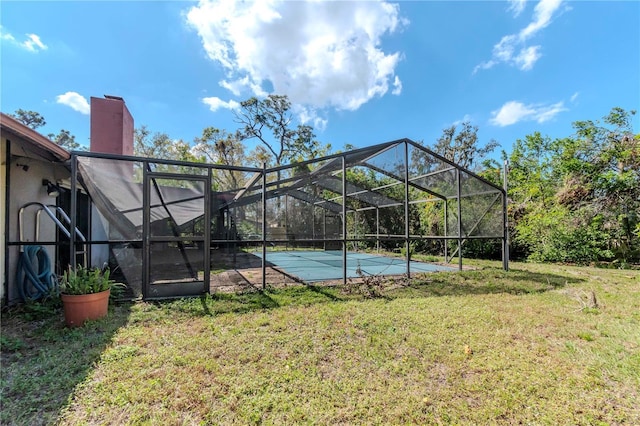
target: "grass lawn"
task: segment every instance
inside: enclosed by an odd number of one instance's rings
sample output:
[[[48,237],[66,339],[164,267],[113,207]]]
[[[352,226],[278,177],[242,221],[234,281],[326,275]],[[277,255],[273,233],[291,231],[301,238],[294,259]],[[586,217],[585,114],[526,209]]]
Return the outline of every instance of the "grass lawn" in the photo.
[[[13,424],[335,424],[640,424],[640,271],[513,263],[511,272],[500,271],[498,263],[476,262],[480,270],[422,275],[407,283],[389,283],[381,297],[367,298],[337,288],[303,287],[153,303],[128,304],[111,307],[108,319],[89,323],[82,329],[65,329],[60,312],[29,306],[2,316],[1,424]]]

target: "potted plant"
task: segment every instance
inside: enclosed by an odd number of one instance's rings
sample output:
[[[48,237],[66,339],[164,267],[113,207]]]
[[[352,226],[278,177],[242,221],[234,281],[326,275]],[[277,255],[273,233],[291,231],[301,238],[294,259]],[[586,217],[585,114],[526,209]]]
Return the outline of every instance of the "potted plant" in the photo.
[[[67,326],[72,327],[82,326],[86,320],[93,320],[101,318],[107,315],[110,292],[111,288],[114,283],[109,277],[110,273],[109,269],[89,268],[78,266],[75,270],[70,267],[64,273],[60,285],[61,297],[63,304],[65,320]]]

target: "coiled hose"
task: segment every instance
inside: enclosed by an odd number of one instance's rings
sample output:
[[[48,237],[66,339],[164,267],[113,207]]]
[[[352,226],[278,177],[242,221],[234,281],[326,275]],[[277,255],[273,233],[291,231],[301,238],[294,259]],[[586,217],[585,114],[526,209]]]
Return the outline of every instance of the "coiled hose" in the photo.
[[[44,247],[40,246],[26,246],[19,256],[17,268],[17,284],[19,293],[23,300],[27,301],[32,300],[36,300],[50,295],[58,290],[58,283],[56,275],[52,272],[50,259]]]

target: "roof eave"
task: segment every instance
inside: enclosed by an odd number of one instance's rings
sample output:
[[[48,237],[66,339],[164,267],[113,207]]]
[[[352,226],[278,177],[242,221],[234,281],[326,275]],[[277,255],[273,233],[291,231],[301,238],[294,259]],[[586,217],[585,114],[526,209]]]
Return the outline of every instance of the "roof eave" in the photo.
[[[57,161],[64,162],[70,159],[70,153],[66,150],[41,134],[8,115],[0,112],[0,126],[3,132],[9,133],[33,145],[38,150],[51,155],[53,160]]]

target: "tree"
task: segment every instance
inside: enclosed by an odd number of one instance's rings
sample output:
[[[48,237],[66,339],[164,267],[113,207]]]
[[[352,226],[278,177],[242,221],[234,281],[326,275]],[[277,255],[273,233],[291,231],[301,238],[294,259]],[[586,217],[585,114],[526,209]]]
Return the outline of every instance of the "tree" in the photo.
[[[544,205],[551,202],[555,192],[555,184],[557,177],[554,172],[552,160],[551,145],[552,141],[547,137],[542,136],[538,131],[522,139],[518,139],[514,144],[513,150],[509,158],[509,183],[510,195],[516,204],[517,208],[526,208],[528,203],[536,201]]]
[[[230,134],[223,130],[212,127],[208,127],[203,130],[202,136],[195,138],[195,145],[192,151],[196,155],[200,155],[205,162],[229,166],[239,166],[244,164],[246,160],[244,153],[244,147],[238,134]],[[225,189],[238,189],[244,182],[244,176],[241,171],[227,170],[221,170],[216,176]]]
[[[161,158],[166,159],[171,158],[170,149],[172,141],[166,133],[158,133],[152,134],[145,124],[143,126],[134,130],[134,154],[138,156],[153,158]]]
[[[443,134],[438,140],[432,149],[437,153],[449,160],[467,169],[471,170],[477,163],[481,159],[496,148],[499,144],[494,140],[490,140],[487,144],[482,147],[478,145],[478,127],[472,124],[467,120],[460,125],[460,130],[455,124],[443,130]]]
[[[192,153],[190,144],[182,140],[175,140],[170,138],[168,134],[159,132],[153,133],[144,125],[134,130],[134,154],[142,157],[162,159],[189,162],[197,162],[202,163],[203,161]],[[164,165],[156,165],[155,171],[160,171],[172,173],[180,173],[184,174],[197,173],[192,167],[181,165],[175,166],[163,164]]]
[[[615,108],[603,118],[603,122],[579,121],[574,123],[575,137],[558,140],[554,145],[558,170],[569,179],[569,190],[580,187],[582,196],[578,199],[565,199],[564,202],[571,203],[588,201],[598,204],[600,208],[605,209],[615,205],[620,201],[630,204],[640,196],[640,144],[631,127],[631,117],[636,111],[627,112],[620,108]]]
[[[261,145],[257,145],[247,156],[247,160],[249,164],[252,164],[257,167],[262,167],[263,164],[269,164],[270,159],[271,155],[265,146]]]
[[[82,150],[87,149],[75,141],[75,136],[70,134],[70,131],[63,129],[56,135],[51,132],[48,136],[49,139],[66,149],[70,151],[77,150]]]
[[[189,144],[182,140],[172,140],[168,134],[158,132],[152,133],[144,124],[143,126],[134,130],[134,154],[140,156],[151,158],[166,159],[179,161],[198,162],[202,162],[191,152],[191,148]]]
[[[640,257],[640,244],[637,231],[640,221],[640,135],[634,135],[630,119],[636,112],[614,107],[602,121],[578,121],[573,124],[575,132],[572,136],[551,140],[536,133],[516,142],[510,158],[509,195],[512,201],[509,213],[513,224],[516,248],[533,260],[583,262],[617,259],[624,262],[637,261]]]
[[[47,124],[43,116],[37,112],[28,110],[19,109],[14,112],[14,114],[9,114],[9,115],[29,127],[35,130]]]
[[[242,164],[244,159],[244,148],[238,134],[230,134],[223,130],[212,127],[203,128],[202,136],[195,138],[193,152],[203,156],[209,163],[226,165],[231,166],[237,166]]]
[[[315,158],[326,152],[330,147],[321,145],[315,138],[312,127],[307,125],[299,125],[295,128],[292,128],[291,104],[287,96],[271,94],[263,100],[253,97],[241,103],[241,109],[235,113],[236,120],[242,127],[239,131],[238,135],[240,139],[245,140],[254,138],[259,140],[273,157],[275,164],[280,165],[287,161],[297,161]]]
[[[35,130],[46,125],[46,120],[40,113],[28,110],[19,109],[13,114],[8,114],[12,117],[29,127]],[[49,133],[47,137],[57,144],[70,151],[84,149],[84,147],[75,141],[75,136],[71,134],[69,130],[61,129],[57,135],[53,133]]]
[[[639,222],[640,200],[640,135],[634,135],[630,120],[635,113],[615,106],[601,121],[579,121],[574,123],[575,136],[559,140],[554,144],[556,167],[563,178],[562,185],[557,194],[558,202],[572,211],[583,215],[585,219],[583,227],[596,222],[600,224],[599,229],[605,231],[606,248],[624,261],[637,260],[640,256],[640,243],[633,231]]]
[[[455,124],[443,130],[442,134],[430,149],[455,164],[483,175],[480,161],[498,145],[493,139],[481,147],[478,140],[478,127],[466,121],[459,125]],[[449,171],[450,165],[426,152],[414,149],[411,154],[411,169],[419,175],[430,176],[429,189],[437,193],[445,195],[456,193],[456,174]],[[421,231],[426,234],[436,235],[444,233],[444,204],[425,203],[421,206],[419,211]],[[464,252],[482,253],[483,256],[491,256],[486,252],[498,250],[496,243],[487,249],[487,244],[479,240],[467,240],[464,247]],[[427,243],[423,242],[418,243],[418,248],[425,249],[439,250],[444,248],[438,240]],[[495,173],[499,168],[495,162],[485,161],[484,166],[491,166],[488,176],[490,180],[495,181]],[[476,214],[469,209],[466,209],[466,214]]]
[[[307,125],[299,125],[295,128],[292,128],[291,104],[287,96],[271,94],[264,99],[258,99],[254,97],[242,102],[240,110],[235,112],[236,120],[242,127],[238,132],[238,137],[242,140],[257,139],[265,149],[260,149],[258,145],[249,157],[256,159],[267,159],[273,161],[277,167],[286,162],[297,162],[315,158],[324,154],[330,150],[330,145],[321,146],[315,138],[312,127]],[[281,200],[279,196],[276,201],[275,214],[281,224]],[[283,171],[278,170],[276,180],[280,181]]]

